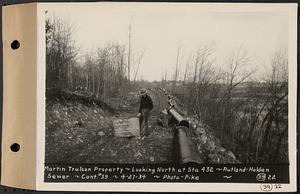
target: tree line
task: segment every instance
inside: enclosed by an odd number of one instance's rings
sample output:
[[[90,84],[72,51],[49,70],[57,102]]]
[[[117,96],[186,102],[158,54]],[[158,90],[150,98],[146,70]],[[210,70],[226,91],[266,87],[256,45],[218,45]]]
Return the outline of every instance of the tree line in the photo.
[[[73,36],[75,30],[74,26],[58,17],[48,17],[45,23],[46,37],[46,85],[48,89],[67,90],[79,90],[84,91],[99,98],[103,98],[119,96],[123,96],[129,91],[136,87],[136,83],[141,63],[145,50],[131,49],[131,41],[132,37],[131,32],[132,24],[129,22],[128,35],[128,46],[117,42],[108,42],[104,45],[99,46],[96,50],[82,55],[83,51],[77,46],[77,43]]]
[[[221,66],[216,64],[213,46],[208,44],[201,47],[191,54],[185,62],[179,62],[181,47],[177,49],[175,68],[172,79],[167,80],[165,74],[162,77],[162,85],[172,91],[183,103],[189,111],[192,114],[213,130],[225,145],[225,147],[229,147],[243,162],[261,162],[266,163],[281,162],[288,162],[288,66],[288,62],[286,52],[282,50],[275,53],[271,58],[269,66],[264,74],[257,77],[257,73],[253,70],[249,70],[251,60],[243,48],[240,48],[226,59]],[[182,65],[184,65],[183,72],[179,72]],[[181,81],[177,78],[181,75]]]

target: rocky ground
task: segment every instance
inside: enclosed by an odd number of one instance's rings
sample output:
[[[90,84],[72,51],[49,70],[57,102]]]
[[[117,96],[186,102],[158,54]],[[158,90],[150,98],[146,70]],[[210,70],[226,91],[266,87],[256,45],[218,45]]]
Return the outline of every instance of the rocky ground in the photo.
[[[135,117],[137,113],[139,105],[139,96],[135,93],[129,93],[127,97],[123,99],[110,99],[109,108],[92,103],[83,102],[75,99],[67,98],[55,95],[51,95],[46,101],[46,162],[51,163],[168,163],[173,162],[173,132],[171,128],[167,126],[163,127],[158,121],[158,113],[163,107],[163,101],[156,90],[148,92],[154,101],[154,107],[149,122],[150,135],[145,138],[141,137],[131,138],[114,137],[113,121],[114,119]]]
[[[146,137],[134,137],[130,138],[118,137],[114,135],[113,121],[116,119],[124,119],[136,116],[139,108],[139,97],[136,92],[131,92],[124,98],[111,98],[105,103],[97,100],[84,94],[56,92],[47,92],[46,107],[46,163],[139,163],[143,164],[160,163],[176,163],[176,154],[174,150],[174,127],[168,126],[164,121],[161,112],[163,109],[168,107],[167,100],[167,96],[157,89],[153,88],[148,92],[154,103],[154,108],[151,112],[149,123],[150,134]],[[202,159],[206,163],[238,163],[233,153],[223,148],[221,143],[208,128],[195,119],[188,116],[183,107],[178,107],[180,113],[187,117],[192,126],[188,130],[194,144]]]

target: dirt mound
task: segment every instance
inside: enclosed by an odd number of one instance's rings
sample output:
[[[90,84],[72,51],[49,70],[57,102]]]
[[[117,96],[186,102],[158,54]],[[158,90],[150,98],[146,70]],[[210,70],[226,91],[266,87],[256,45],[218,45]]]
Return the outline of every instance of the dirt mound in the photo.
[[[111,135],[112,122],[111,121],[108,113],[100,108],[96,106],[87,106],[78,102],[74,102],[62,103],[58,102],[54,103],[49,101],[46,105],[46,162],[65,162],[75,155],[79,150],[88,147],[100,138],[105,135]]]
[[[53,89],[47,89],[46,92],[46,101],[50,102],[51,101],[63,103],[79,103],[83,104],[87,106],[97,106],[112,114],[115,113],[113,108],[105,102],[103,100],[99,100],[95,95],[87,94],[88,93],[83,94],[78,92],[74,92],[61,90]]]
[[[83,95],[72,92],[64,92],[52,91],[47,94],[46,105],[46,162],[49,163],[139,163],[170,163],[174,162],[173,151],[173,138],[174,136],[172,128],[159,125],[157,116],[153,110],[149,122],[150,136],[142,138],[123,138],[114,136],[113,119],[126,118],[136,116],[139,104],[139,97],[134,93],[130,93],[124,98],[114,98],[103,104],[91,97],[83,98]],[[159,98],[153,93],[153,98],[157,104]]]

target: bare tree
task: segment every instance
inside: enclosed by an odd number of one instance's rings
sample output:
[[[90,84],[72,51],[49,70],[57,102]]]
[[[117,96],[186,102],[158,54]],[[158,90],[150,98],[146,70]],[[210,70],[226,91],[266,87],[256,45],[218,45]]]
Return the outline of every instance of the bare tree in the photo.
[[[271,67],[266,77],[267,95],[265,99],[266,109],[266,113],[262,120],[261,125],[260,141],[257,146],[257,157],[265,158],[263,156],[267,153],[268,160],[273,160],[279,156],[280,148],[283,143],[284,137],[287,137],[288,128],[286,115],[287,117],[287,110],[288,102],[287,104],[288,88],[288,63],[287,56],[285,52],[280,51],[274,54],[271,61]],[[283,151],[287,154],[287,150]]]
[[[131,63],[131,28],[132,22],[131,19],[129,25],[128,30],[129,28],[128,35],[128,59],[127,63],[128,67],[128,75],[129,87],[130,85],[130,79],[131,75],[130,77]]]
[[[212,60],[209,58],[213,55],[213,50],[211,45],[205,45],[201,47],[200,47],[193,56],[191,55],[188,61],[192,59],[194,67],[194,72],[192,82],[190,87],[191,87],[188,93],[191,98],[194,98],[188,102],[190,107],[194,107],[194,112],[198,115],[199,119],[201,119],[202,111],[202,100],[203,100],[206,93],[207,92],[201,91],[204,89],[208,87],[210,81],[208,79],[209,75],[208,72],[213,72]],[[187,70],[188,64],[186,64],[186,66],[185,77],[186,77]],[[194,106],[195,104],[196,102],[196,106]],[[205,84],[203,83],[206,82]]]
[[[179,45],[177,49],[176,61],[175,68],[174,77],[171,90],[174,92],[174,91],[177,81],[179,73],[179,69],[180,69],[179,65],[179,61],[180,51],[181,47]]]
[[[226,65],[227,69],[224,74],[225,75],[224,79],[225,83],[225,90],[223,95],[218,103],[218,104],[222,104],[224,107],[222,114],[223,121],[222,121],[221,125],[222,133],[227,132],[229,132],[229,134],[232,134],[234,127],[234,112],[236,111],[237,107],[234,106],[232,102],[232,94],[233,90],[253,74],[253,70],[249,72],[245,71],[245,67],[249,64],[249,57],[247,56],[247,52],[245,51],[241,48],[239,48],[237,52],[232,54],[228,59],[227,58]]]
[[[183,79],[183,83],[185,84],[187,79],[188,69],[189,67],[190,57],[189,57],[186,62],[185,65],[185,69]]]
[[[135,85],[138,72],[140,67],[141,61],[144,55],[145,51],[145,49],[143,49],[141,53],[139,55],[137,61],[137,65],[135,66],[137,66],[134,72],[134,79],[133,82],[134,80],[134,85]]]
[[[76,62],[79,49],[76,45],[76,41],[72,37],[74,30],[74,26],[73,26],[59,18],[54,17],[52,18],[48,18],[45,23],[46,27],[46,68],[47,74],[46,81],[48,87],[53,87],[58,89],[65,88],[73,88],[73,72],[74,66]]]
[[[225,69],[217,69],[213,55],[213,49],[206,47],[202,47],[187,60],[185,66],[184,79],[185,85],[176,87],[176,94],[187,106],[190,113],[194,113],[202,122],[212,127],[218,137],[222,140],[226,139],[227,144],[238,154],[243,162],[265,162],[276,161],[286,162],[288,157],[287,147],[288,147],[287,138],[288,134],[287,117],[288,75],[287,65],[288,63],[286,55],[282,52],[276,53],[273,57],[271,63],[271,67],[264,76],[264,79],[253,80],[254,70],[249,69],[250,59],[245,50],[241,48],[236,52],[229,56],[225,62]],[[188,67],[192,68],[191,82],[187,81]],[[181,99],[182,91],[184,91]]]

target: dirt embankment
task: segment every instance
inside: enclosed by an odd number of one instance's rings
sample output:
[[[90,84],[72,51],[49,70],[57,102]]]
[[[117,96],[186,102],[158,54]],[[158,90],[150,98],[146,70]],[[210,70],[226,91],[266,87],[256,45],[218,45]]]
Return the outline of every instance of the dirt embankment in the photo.
[[[123,138],[114,136],[113,120],[135,117],[138,111],[139,105],[139,96],[134,92],[129,93],[125,98],[111,98],[105,102],[99,100],[93,96],[82,94],[76,92],[56,91],[47,91],[46,106],[46,163],[139,163],[143,164],[160,163],[177,163],[174,151],[174,129],[162,122],[160,112],[169,106],[167,102],[168,97],[155,88],[149,90],[149,94],[154,102],[154,108],[151,112],[149,123],[150,136],[143,138]],[[201,157],[205,163],[239,163],[232,152],[225,149],[207,126],[205,126],[200,122],[188,116],[184,110],[180,110],[188,119],[191,124],[189,132],[195,145]],[[185,109],[180,104],[177,109]]]
[[[154,109],[151,114],[149,122],[150,135],[145,138],[122,138],[114,136],[112,121],[118,118],[127,118],[136,116],[138,109],[139,99],[136,93],[129,93],[127,97],[122,99],[120,98],[110,99],[108,103],[101,102],[92,96],[85,96],[76,92],[52,91],[48,91],[46,101],[46,162],[49,163],[170,163],[174,162],[172,150],[173,146],[173,133],[171,128],[161,126],[157,121],[157,115],[163,103],[157,93],[150,91],[149,94],[153,99],[154,103]]]

